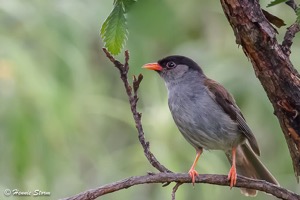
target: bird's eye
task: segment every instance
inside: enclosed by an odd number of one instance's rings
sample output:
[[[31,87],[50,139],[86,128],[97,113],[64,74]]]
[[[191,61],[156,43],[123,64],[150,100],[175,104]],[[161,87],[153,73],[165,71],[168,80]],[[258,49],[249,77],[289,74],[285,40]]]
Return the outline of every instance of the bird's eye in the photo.
[[[168,69],[171,69],[176,67],[176,64],[172,61],[171,61],[166,64],[166,65]]]

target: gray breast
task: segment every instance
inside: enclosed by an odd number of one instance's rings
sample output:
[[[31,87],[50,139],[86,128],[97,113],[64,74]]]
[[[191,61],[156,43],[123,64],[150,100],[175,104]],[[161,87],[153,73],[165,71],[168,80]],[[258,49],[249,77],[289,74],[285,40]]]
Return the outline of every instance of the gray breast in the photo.
[[[240,143],[244,140],[243,135],[238,131],[237,124],[233,121],[230,118],[222,109],[211,97],[205,87],[199,88],[200,87],[193,88],[187,85],[188,86],[181,85],[179,90],[175,84],[169,90],[169,96],[168,103],[174,120],[180,131],[184,137],[190,144],[196,148],[202,147],[206,149],[213,149],[228,150]]]

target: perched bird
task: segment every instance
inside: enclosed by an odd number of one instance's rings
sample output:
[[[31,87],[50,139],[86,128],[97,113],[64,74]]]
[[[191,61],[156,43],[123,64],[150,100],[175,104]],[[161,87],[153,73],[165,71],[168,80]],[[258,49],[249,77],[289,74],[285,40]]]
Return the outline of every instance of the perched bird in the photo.
[[[261,162],[258,158],[260,151],[256,140],[252,132],[248,126],[239,108],[230,94],[224,87],[215,81],[206,77],[200,67],[192,60],[183,56],[175,55],[169,56],[160,60],[156,63],[150,63],[143,66],[143,68],[154,70],[164,79],[168,92],[168,104],[174,120],[179,130],[183,136],[196,150],[196,157],[189,171],[190,176],[194,185],[195,178],[198,174],[195,167],[203,149],[212,150],[220,150],[224,151],[229,161],[232,165],[227,178],[230,182],[230,188],[236,184],[237,174],[256,179],[262,179],[274,184],[278,185],[277,181]],[[256,196],[257,190],[242,188],[242,193],[248,196]]]

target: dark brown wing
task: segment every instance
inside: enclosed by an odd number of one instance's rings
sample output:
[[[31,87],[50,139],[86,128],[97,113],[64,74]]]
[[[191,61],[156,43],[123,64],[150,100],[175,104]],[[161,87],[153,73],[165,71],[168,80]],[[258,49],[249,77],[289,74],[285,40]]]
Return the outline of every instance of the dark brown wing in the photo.
[[[248,140],[250,145],[254,152],[258,155],[260,155],[260,153],[258,145],[256,140],[252,132],[246,123],[246,122],[240,110],[236,104],[235,101],[229,92],[221,85],[215,81],[210,79],[206,79],[205,84],[208,88],[211,93],[212,98],[219,104],[222,108],[230,117],[230,118],[238,123],[238,127]]]

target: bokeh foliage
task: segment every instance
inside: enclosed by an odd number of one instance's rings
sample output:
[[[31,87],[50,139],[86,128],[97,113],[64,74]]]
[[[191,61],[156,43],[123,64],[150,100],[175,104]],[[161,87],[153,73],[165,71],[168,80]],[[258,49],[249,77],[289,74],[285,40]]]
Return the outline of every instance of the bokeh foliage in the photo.
[[[144,157],[142,149],[137,140],[137,136],[127,100],[118,73],[107,60],[101,50],[102,44],[99,34],[100,27],[113,8],[112,2],[103,0],[77,1],[0,0],[0,90],[0,153],[1,157],[0,170],[0,199],[6,198],[2,193],[6,188],[30,191],[37,189],[51,192],[49,199],[61,198],[133,175],[142,175],[149,171],[155,171]],[[233,33],[223,13],[218,1],[202,1],[192,0],[183,2],[178,0],[145,0],[135,3],[127,17],[130,36],[125,48],[131,52],[131,74],[144,73],[144,79],[141,85],[139,106],[147,138],[150,142],[152,151],[163,164],[173,171],[184,172],[188,170],[195,156],[194,149],[183,139],[173,122],[167,107],[166,91],[162,81],[155,73],[139,68],[145,63],[155,61],[166,55],[179,54],[191,57],[201,65],[208,76],[224,84],[235,97],[250,126],[258,139],[262,154],[261,159],[275,176],[282,186],[299,193],[300,189],[294,177],[291,162],[285,141],[270,104],[247,59],[240,48],[235,43]],[[230,190],[226,187],[198,184],[194,188],[187,184],[180,187],[177,193],[177,199],[247,199],[236,189]],[[170,199],[171,187],[163,188],[159,184],[138,186],[106,196],[100,199]],[[197,167],[199,173],[218,173],[227,174],[230,165],[221,151],[205,152]],[[285,20],[286,24],[295,22],[295,15],[291,9],[283,4],[266,9]],[[297,35],[292,50],[292,61],[299,71],[300,40]],[[260,192],[257,199],[274,199]],[[278,41],[282,40],[285,27],[279,30]],[[270,2],[260,1],[264,8]],[[10,199],[18,199],[21,197],[10,197]]]

